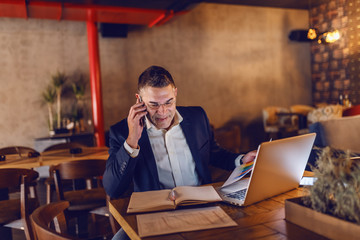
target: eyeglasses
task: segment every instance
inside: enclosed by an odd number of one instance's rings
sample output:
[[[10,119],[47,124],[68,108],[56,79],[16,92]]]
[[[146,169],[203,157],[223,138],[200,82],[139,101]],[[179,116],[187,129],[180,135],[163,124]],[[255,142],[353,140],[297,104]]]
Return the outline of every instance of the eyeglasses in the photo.
[[[156,103],[152,102],[148,104],[147,103],[147,107],[151,109],[152,110],[157,110],[162,106],[164,106],[166,109],[171,107],[175,102],[176,100],[174,98],[169,100],[163,104]]]

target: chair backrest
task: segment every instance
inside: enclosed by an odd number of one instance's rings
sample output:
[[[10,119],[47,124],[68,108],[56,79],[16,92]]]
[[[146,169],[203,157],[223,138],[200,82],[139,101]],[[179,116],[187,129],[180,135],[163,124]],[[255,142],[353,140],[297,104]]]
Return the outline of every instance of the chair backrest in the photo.
[[[61,201],[59,202],[55,202],[48,204],[42,206],[38,208],[32,213],[30,217],[34,230],[36,236],[38,240],[46,240],[50,239],[57,240],[78,239],[67,234],[67,223],[64,212],[69,206],[69,202],[65,201]],[[54,223],[55,229],[49,227],[53,221]]]
[[[97,159],[90,159],[86,160],[80,160],[61,163],[55,166],[54,165],[54,170],[59,170],[59,176],[63,179],[84,179],[89,178],[98,177],[102,176],[105,170],[106,165],[106,161],[105,160]]]
[[[271,126],[280,127],[287,124],[291,124],[291,119],[290,115],[288,118],[281,118],[281,122],[279,116],[276,114],[281,113],[288,113],[291,111],[288,109],[283,107],[273,106],[268,106],[270,107],[266,107],[262,110],[263,122],[264,128],[266,132],[267,127],[273,127]]]
[[[53,145],[50,146],[45,149],[44,152],[54,150],[66,149],[77,148],[81,148],[86,147],[85,145],[75,142],[69,142],[67,143],[61,143]]]
[[[106,160],[92,159],[87,160],[80,160],[68,162],[61,163],[53,167],[55,184],[59,200],[64,200],[62,182],[62,180],[66,180],[83,179],[87,180],[87,189],[92,189],[92,180],[97,179],[98,186],[102,187],[101,180],[103,174],[105,170],[106,164]]]
[[[23,175],[27,176],[27,182],[28,184],[35,181],[38,177],[39,176],[38,172],[35,171],[30,169],[10,168],[3,168],[5,169],[0,169],[0,189],[3,188],[19,187],[21,183],[21,178]]]
[[[29,152],[31,154],[35,153],[36,154],[40,154],[37,151],[29,147],[19,146],[8,146],[10,147],[1,148],[0,151],[0,155],[17,154],[21,156],[24,155],[24,156],[28,156]]]
[[[26,238],[31,240],[34,239],[34,236],[32,228],[29,217],[30,213],[39,206],[39,202],[35,191],[31,192],[29,189],[29,185],[33,185],[31,186],[34,187],[34,183],[39,175],[36,171],[28,169],[0,169],[0,189],[7,189],[11,190],[11,191],[15,189],[20,190],[20,201],[16,199],[4,200],[0,201],[0,207],[1,211],[0,216],[0,224],[8,223],[21,218],[23,225]],[[30,192],[31,194],[31,198],[27,197]]]
[[[296,113],[301,114],[305,116],[307,116],[308,113],[314,110],[315,110],[315,108],[311,106],[307,105],[303,105],[297,104],[299,105],[293,105],[290,107],[290,111],[293,113]]]

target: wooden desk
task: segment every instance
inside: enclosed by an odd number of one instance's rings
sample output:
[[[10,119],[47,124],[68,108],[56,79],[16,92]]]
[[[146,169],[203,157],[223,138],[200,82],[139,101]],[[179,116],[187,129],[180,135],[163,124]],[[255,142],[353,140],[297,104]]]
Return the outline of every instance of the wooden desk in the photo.
[[[107,160],[109,155],[108,154],[108,147],[83,147],[81,153],[75,154],[70,153],[69,149],[57,150],[50,151],[46,152],[42,152],[39,157],[30,158],[26,156],[21,157],[16,154],[6,155],[6,161],[0,162],[0,168],[33,168],[42,166],[46,166],[55,165],[62,162],[79,160],[90,159],[100,159]]]
[[[297,240],[310,239],[327,239],[323,237],[284,220],[285,216],[284,203],[285,199],[303,196],[305,193],[302,188],[299,188],[285,193],[246,207],[238,207],[224,203],[209,204],[205,206],[212,206],[217,205],[221,207],[232,219],[238,223],[238,226],[225,228],[188,232],[145,238],[146,239],[195,239],[199,240],[223,239],[255,239],[259,238],[264,239],[293,239]],[[109,205],[110,211],[114,217],[119,223],[131,239],[139,239],[136,220],[136,214],[127,214],[126,210],[129,202],[129,198],[122,198],[124,199],[111,200]]]

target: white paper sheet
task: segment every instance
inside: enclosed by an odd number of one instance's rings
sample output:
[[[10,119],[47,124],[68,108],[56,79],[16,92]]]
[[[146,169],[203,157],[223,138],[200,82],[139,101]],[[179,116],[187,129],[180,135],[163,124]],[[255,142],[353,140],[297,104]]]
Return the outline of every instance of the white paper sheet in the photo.
[[[193,231],[197,230],[219,228],[224,227],[237,226],[237,223],[232,220],[224,211],[220,206],[213,207],[190,209],[162,212],[146,214],[137,215],[137,222],[139,234],[140,237],[154,236],[159,235],[181,232]]]

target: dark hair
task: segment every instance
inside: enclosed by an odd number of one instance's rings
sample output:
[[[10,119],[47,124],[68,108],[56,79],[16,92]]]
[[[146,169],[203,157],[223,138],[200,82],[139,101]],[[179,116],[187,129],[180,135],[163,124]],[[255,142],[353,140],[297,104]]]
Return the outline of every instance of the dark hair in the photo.
[[[158,66],[152,66],[148,68],[139,76],[138,83],[138,92],[142,89],[147,86],[160,88],[165,87],[169,85],[171,85],[174,87],[176,87],[173,79],[171,75],[165,68]]]

